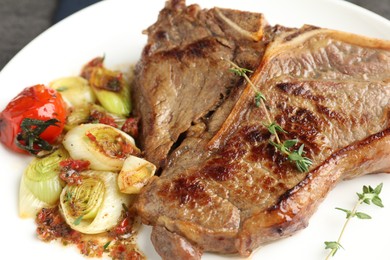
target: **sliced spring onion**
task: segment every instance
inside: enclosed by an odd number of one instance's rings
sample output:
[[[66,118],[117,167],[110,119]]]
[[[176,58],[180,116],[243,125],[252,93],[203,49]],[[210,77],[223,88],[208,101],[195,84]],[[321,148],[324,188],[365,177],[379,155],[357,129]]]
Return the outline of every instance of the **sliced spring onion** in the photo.
[[[97,234],[109,230],[117,224],[122,212],[123,205],[129,206],[130,200],[130,196],[120,193],[117,186],[117,174],[112,172],[98,171],[90,171],[81,172],[83,179],[81,185],[67,185],[62,191],[60,199],[60,212],[69,226],[73,229],[86,234]]]
[[[134,156],[129,156],[125,161],[123,167],[118,176],[118,186],[120,191],[124,193],[131,194],[139,194],[142,188],[154,174],[156,170],[156,166],[153,164],[141,158]]]
[[[130,91],[130,87],[127,81],[121,72],[109,70],[103,67],[94,67],[91,72],[91,76],[89,79],[89,83],[93,90],[98,100],[103,107],[109,112],[124,116],[128,116],[131,112]]]
[[[40,208],[54,206],[59,199],[64,184],[59,177],[60,169],[59,163],[63,160],[69,158],[69,153],[62,147],[46,157],[40,158],[34,158],[27,167],[22,177],[20,185],[19,196],[19,213],[21,217],[34,217]]]
[[[120,171],[126,158],[130,155],[136,155],[140,153],[140,151],[136,146],[133,138],[119,129],[103,124],[84,124],[71,129],[65,136],[63,142],[64,147],[67,149],[73,159],[86,160],[90,162],[90,169],[97,170]]]
[[[51,82],[49,86],[59,92],[69,107],[80,107],[84,106],[89,103],[96,103],[96,97],[93,91],[88,84],[87,80],[81,77],[75,76],[71,76],[73,77],[68,77],[60,78]]]

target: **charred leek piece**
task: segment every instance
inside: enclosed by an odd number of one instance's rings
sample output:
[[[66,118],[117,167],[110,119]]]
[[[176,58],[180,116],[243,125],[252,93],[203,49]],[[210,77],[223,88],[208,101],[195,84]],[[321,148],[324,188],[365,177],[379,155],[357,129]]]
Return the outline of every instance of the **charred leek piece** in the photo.
[[[58,91],[62,96],[69,107],[82,107],[88,104],[92,104],[96,102],[96,97],[93,91],[89,85],[87,80],[81,77],[74,76],[72,77],[68,77],[60,78],[50,83],[50,87]]]
[[[67,149],[73,159],[82,160],[86,160],[90,162],[90,169],[97,170],[120,171],[126,158],[130,155],[136,155],[140,153],[140,151],[136,146],[133,138],[119,129],[103,124],[84,124],[71,129],[65,136],[63,142],[64,147]]]
[[[130,88],[128,83],[121,72],[112,71],[107,69],[103,67],[93,67],[89,82],[101,105],[109,112],[124,116],[128,116],[131,112],[130,93]]]
[[[88,121],[90,116],[91,106],[86,106],[75,107],[69,111],[66,121],[65,128],[68,131],[73,128],[79,125]]]
[[[85,171],[81,174],[83,178],[81,185],[68,185],[62,190],[60,201],[60,212],[69,226],[73,229],[86,234],[97,234],[109,230],[117,224],[123,208],[123,204],[128,206],[130,200],[130,196],[120,193],[117,187],[117,174],[112,172],[96,171]]]
[[[90,111],[90,119],[91,121],[89,122],[98,123],[102,123],[97,117],[101,116],[102,117],[106,117],[112,119],[112,123],[111,124],[106,122],[103,123],[107,124],[113,126],[115,125],[120,129],[128,118],[117,114],[108,112],[108,111],[101,106],[95,104],[91,106]]]
[[[155,165],[141,158],[134,156],[129,156],[125,161],[122,169],[118,176],[118,186],[120,191],[124,193],[131,194],[136,194],[140,193],[141,189],[147,182],[155,173],[156,169]]]
[[[67,117],[66,126],[66,130],[70,130],[74,127],[84,123],[102,123],[113,126],[118,128],[122,127],[127,119],[126,117],[118,115],[119,114],[110,113],[102,107],[98,105],[94,104],[89,104],[91,105],[82,106],[72,109],[71,110]]]
[[[59,163],[63,160],[69,158],[69,155],[64,148],[60,148],[48,156],[41,158],[34,158],[27,167],[22,177],[20,185],[19,196],[19,215],[22,217],[35,217],[37,212],[43,207],[52,207],[57,203],[64,185],[64,184],[59,177],[60,168]]]

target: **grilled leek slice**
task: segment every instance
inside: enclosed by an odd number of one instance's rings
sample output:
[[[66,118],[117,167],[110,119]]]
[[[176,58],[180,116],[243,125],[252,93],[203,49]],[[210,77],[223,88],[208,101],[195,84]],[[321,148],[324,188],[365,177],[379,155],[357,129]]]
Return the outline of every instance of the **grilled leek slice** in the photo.
[[[81,173],[82,181],[80,185],[66,185],[62,192],[60,199],[60,212],[69,226],[73,229],[85,234],[98,234],[109,230],[117,224],[122,214],[123,205],[128,206],[132,197],[119,192],[117,185],[117,173],[105,171],[97,171],[89,170]]]
[[[127,81],[121,72],[114,71],[107,69],[103,67],[93,67],[89,80],[89,84],[90,84],[98,100],[103,107],[109,112],[124,116],[128,116],[131,112],[130,91],[130,87]]]
[[[94,104],[96,101],[96,97],[92,89],[88,84],[87,80],[81,77],[77,76],[72,76],[70,77],[66,77],[57,79],[50,83],[50,87],[58,91],[62,96],[65,101],[69,107],[82,107],[88,104]]]
[[[54,207],[58,201],[63,188],[65,185],[59,176],[60,170],[60,162],[69,158],[69,155],[64,148],[60,148],[48,156],[41,158],[34,158],[27,167],[22,177],[19,192],[19,215],[22,217],[35,217],[39,210],[43,207]]]
[[[70,130],[65,136],[63,142],[64,147],[66,148],[73,159],[86,160],[90,162],[90,168],[94,170],[120,171],[126,158],[130,155],[136,155],[140,153],[140,150],[136,147],[134,139],[130,136],[122,131],[114,127],[102,124],[82,124]]]
[[[125,161],[123,167],[118,176],[118,186],[120,191],[124,193],[131,194],[139,194],[142,188],[155,173],[156,169],[155,165],[141,158],[134,156],[129,156]]]

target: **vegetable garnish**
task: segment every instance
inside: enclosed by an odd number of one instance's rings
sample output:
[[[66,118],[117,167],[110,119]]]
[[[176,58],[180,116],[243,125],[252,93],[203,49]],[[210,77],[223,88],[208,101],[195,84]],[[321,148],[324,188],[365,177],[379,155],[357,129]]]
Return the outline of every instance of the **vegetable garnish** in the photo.
[[[67,225],[62,217],[59,212],[58,207],[52,208],[42,208],[38,213],[36,219],[37,228],[36,230],[38,238],[44,241],[49,241],[65,237],[70,240],[73,239],[79,240],[80,235],[74,231]],[[63,241],[65,245],[68,241]]]
[[[104,58],[95,58],[86,65],[84,67],[81,72],[81,76],[85,77],[88,81],[98,100],[103,107],[109,112],[124,116],[128,116],[131,112],[130,93],[130,87],[127,81],[124,76],[122,72],[106,69],[103,65]]]
[[[325,244],[325,249],[331,250],[328,255],[326,259],[333,257],[340,248],[343,248],[341,244],[341,239],[350,220],[355,217],[359,219],[371,219],[371,216],[365,213],[357,211],[358,206],[364,203],[370,205],[371,203],[379,207],[384,207],[381,199],[379,196],[383,186],[383,182],[373,189],[371,186],[363,186],[362,193],[357,193],[358,199],[352,210],[348,210],[341,208],[335,208],[338,210],[342,211],[346,213],[346,220],[344,224],[340,233],[337,241],[328,241],[324,242]]]
[[[113,241],[109,241],[103,245],[103,249],[106,251],[111,243]]]
[[[95,123],[99,123],[108,125],[114,127],[118,127],[117,122],[116,124],[115,119],[106,112],[104,112],[94,109],[96,110],[92,110],[88,119],[90,122]]]
[[[41,84],[26,88],[13,99],[0,114],[0,141],[9,148],[17,152],[24,153],[30,153],[36,155],[41,151],[47,151],[52,149],[52,145],[57,141],[63,130],[67,113],[65,104],[61,95],[56,91]]]
[[[125,175],[122,180],[127,193],[137,193],[154,173],[155,166],[141,158],[141,150],[136,146],[134,137],[138,135],[138,118],[130,117],[130,88],[121,72],[112,71],[103,67],[103,58],[96,58],[85,66],[81,76],[72,76],[59,78],[51,82],[48,87],[40,84],[26,88],[10,102],[0,114],[0,141],[10,149],[22,153],[35,155],[23,173],[19,188],[19,216],[23,218],[35,218],[37,226],[37,237],[44,241],[58,240],[67,245],[72,244],[76,245],[81,254],[90,257],[102,257],[104,253],[113,259],[146,259],[138,250],[134,238],[139,230],[140,222],[135,212],[128,209],[134,201],[134,197],[119,190],[118,175],[123,170]],[[94,91],[98,91],[104,99],[103,91],[116,96],[110,102],[115,111],[108,111],[109,107],[104,101],[98,101]],[[127,103],[115,104],[121,98],[125,98]],[[89,82],[92,78],[94,86],[100,90],[93,89]]]
[[[103,66],[104,61],[105,57],[103,56],[101,57],[97,57],[91,60],[86,64],[83,67],[81,71],[80,76],[88,80],[90,79],[92,71],[96,68],[102,68]]]
[[[292,147],[298,144],[299,140],[295,139],[287,140],[283,142],[281,140],[278,133],[288,133],[282,127],[272,120],[271,114],[266,105],[266,100],[265,96],[261,93],[248,76],[247,73],[253,73],[253,71],[245,68],[240,67],[232,61],[226,60],[232,66],[230,69],[232,72],[244,78],[255,92],[254,102],[257,107],[262,107],[265,114],[268,122],[263,124],[274,137],[274,141],[269,139],[269,143],[288,158],[290,162],[295,163],[297,169],[301,172],[307,172],[312,164],[311,159],[303,156],[304,152],[304,144],[300,145],[298,150],[291,150]]]
[[[80,175],[80,172],[89,169],[90,161],[80,160],[66,159],[68,160],[61,161],[60,164],[61,169],[60,172],[59,177],[68,184],[71,185],[77,185],[81,184],[82,178]]]
[[[156,169],[155,165],[141,158],[135,156],[130,155],[124,162],[122,169],[118,175],[118,186],[119,190],[123,193],[132,194],[138,194],[148,181],[155,173]]]
[[[19,190],[19,216],[24,218],[27,217],[34,217],[42,207],[52,207],[57,204],[64,185],[65,185],[59,176],[60,170],[60,163],[70,157],[64,147],[60,147],[52,153],[44,157],[40,158],[37,157],[33,158],[25,170],[22,177]]]
[[[139,118],[138,118],[131,117],[127,119],[121,128],[121,130],[128,134],[134,138],[137,138],[139,133],[138,125],[139,121]]]
[[[52,88],[61,93],[61,95],[69,108],[78,110],[80,108],[96,103],[96,98],[86,79],[79,76],[72,76],[68,77],[59,78],[49,83],[49,87]]]
[[[117,173],[106,171],[94,171],[88,170],[81,173],[83,179],[80,185],[66,185],[63,190],[60,197],[60,211],[65,220],[70,227],[75,230],[85,234],[98,234],[109,230],[117,225],[122,213],[122,204],[128,204],[131,198],[127,195],[119,192],[117,182]]]
[[[24,118],[20,125],[21,131],[16,137],[16,145],[20,148],[29,152],[34,155],[38,155],[39,152],[44,151],[52,151],[53,147],[49,142],[41,138],[40,135],[50,126],[54,126],[59,127],[59,120],[55,119],[50,119],[45,121],[34,119],[28,118]]]
[[[73,159],[82,160],[86,160],[90,162],[90,168],[96,170],[121,171],[125,159],[130,155],[139,155],[140,151],[136,146],[133,138],[122,131],[109,125],[101,124],[82,124],[68,131],[63,140],[63,144],[70,154]]]

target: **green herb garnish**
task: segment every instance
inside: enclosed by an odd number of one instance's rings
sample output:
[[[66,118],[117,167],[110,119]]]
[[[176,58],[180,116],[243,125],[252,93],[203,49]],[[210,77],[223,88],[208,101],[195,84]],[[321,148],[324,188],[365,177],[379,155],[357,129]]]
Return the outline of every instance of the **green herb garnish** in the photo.
[[[324,242],[325,244],[325,249],[331,250],[328,255],[326,259],[333,257],[340,248],[343,248],[340,243],[341,239],[350,220],[355,217],[359,219],[371,219],[371,216],[365,213],[357,211],[358,206],[364,203],[370,205],[371,203],[379,207],[384,207],[381,198],[379,197],[384,183],[380,183],[375,189],[370,186],[363,186],[363,193],[357,193],[358,199],[352,210],[349,210],[337,207],[336,209],[341,211],[346,214],[346,220],[340,233],[337,241],[328,241]]]
[[[41,134],[50,126],[58,126],[59,120],[53,118],[45,121],[41,120],[28,118],[24,118],[21,123],[20,128],[21,126],[21,132],[17,135],[16,140],[16,145],[20,148],[29,152],[34,155],[36,155],[42,151],[52,151],[53,147],[50,143],[40,137]]]
[[[279,151],[287,157],[291,162],[295,163],[297,169],[301,172],[307,172],[312,164],[311,159],[303,156],[304,152],[304,144],[301,144],[298,150],[291,150],[292,147],[298,143],[298,139],[287,140],[283,142],[281,140],[278,133],[288,133],[279,125],[273,121],[269,111],[265,103],[266,99],[264,95],[258,89],[253,83],[248,76],[247,73],[252,73],[253,71],[248,69],[239,67],[239,66],[231,61],[227,60],[232,67],[229,70],[240,76],[245,78],[245,79],[255,92],[254,102],[257,107],[262,107],[266,116],[268,122],[264,125],[276,140],[270,140],[269,143],[275,147]]]
[[[109,242],[105,243],[103,247],[104,251],[107,251],[109,246],[110,245],[112,241],[107,241]]]

